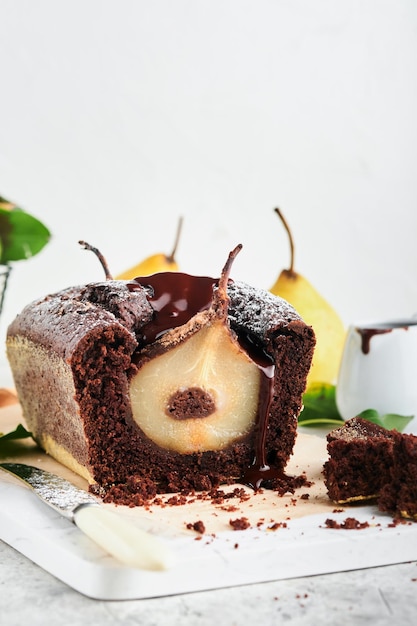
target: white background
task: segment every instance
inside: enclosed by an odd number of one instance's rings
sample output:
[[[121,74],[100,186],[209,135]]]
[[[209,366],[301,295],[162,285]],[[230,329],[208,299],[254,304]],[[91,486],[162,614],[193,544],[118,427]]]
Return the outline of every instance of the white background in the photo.
[[[407,316],[417,312],[417,4],[415,0],[12,0],[0,0],[0,193],[43,220],[53,232],[53,240],[37,258],[14,264],[1,330],[29,300],[67,286],[104,278],[96,257],[77,246],[81,238],[100,248],[115,274],[157,251],[170,252],[179,215],[185,218],[178,260],[183,272],[218,275],[230,249],[240,242],[245,246],[235,262],[231,276],[268,289],[289,261],[288,241],[273,208],[282,207],[296,239],[296,266],[333,305],[347,324],[356,319]]]

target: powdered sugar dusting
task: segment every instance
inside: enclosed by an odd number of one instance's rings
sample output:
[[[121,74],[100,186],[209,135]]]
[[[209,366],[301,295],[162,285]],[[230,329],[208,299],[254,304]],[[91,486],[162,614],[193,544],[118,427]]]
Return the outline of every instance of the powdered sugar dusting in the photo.
[[[268,291],[256,288],[242,282],[229,283],[228,294],[230,298],[229,317],[232,325],[239,329],[249,327],[253,333],[257,335],[264,340],[275,331],[281,328],[287,327],[292,322],[297,322],[302,321],[300,316],[296,311],[286,300],[274,295]]]

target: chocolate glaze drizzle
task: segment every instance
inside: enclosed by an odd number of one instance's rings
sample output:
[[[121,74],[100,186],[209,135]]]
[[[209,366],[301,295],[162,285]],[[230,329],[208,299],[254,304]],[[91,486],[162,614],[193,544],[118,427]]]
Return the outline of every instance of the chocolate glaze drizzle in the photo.
[[[143,327],[142,339],[145,345],[152,343],[168,331],[184,324],[199,312],[209,309],[213,294],[213,289],[219,281],[209,277],[194,276],[178,272],[162,272],[151,276],[139,277],[128,283],[128,288],[132,291],[143,288],[147,291],[147,298],[155,312],[153,320]]]
[[[148,300],[155,312],[153,320],[144,326],[141,330],[140,344],[144,345],[152,343],[165,333],[174,328],[184,324],[199,312],[210,309],[213,296],[213,290],[218,284],[219,280],[210,277],[196,276],[178,272],[165,272],[143,277],[137,277],[128,283],[128,288],[132,291],[143,288],[146,290]],[[266,457],[266,441],[270,408],[273,397],[275,366],[271,359],[262,348],[254,343],[251,337],[241,334],[236,335],[240,344],[260,370],[261,374],[260,394],[255,425],[253,458],[251,463],[242,476],[240,482],[255,489],[265,486],[274,479],[282,479],[284,475],[282,471],[268,465]]]
[[[268,426],[268,422],[270,407],[273,397],[275,365],[271,364],[264,367],[258,365],[262,373],[261,378],[260,395],[256,423],[254,456],[250,467],[246,469],[241,479],[242,483],[256,490],[274,478],[281,478],[283,473],[271,467],[267,464],[266,453],[266,437]]]

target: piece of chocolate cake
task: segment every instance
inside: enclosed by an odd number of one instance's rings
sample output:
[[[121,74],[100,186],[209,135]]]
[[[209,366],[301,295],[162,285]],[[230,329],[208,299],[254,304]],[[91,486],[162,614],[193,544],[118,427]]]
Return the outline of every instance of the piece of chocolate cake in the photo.
[[[287,302],[267,292],[228,279],[230,262],[219,279],[170,272],[128,281],[110,280],[67,289],[28,305],[9,327],[7,337],[7,352],[24,417],[39,444],[52,456],[107,492],[113,490],[115,500],[118,484],[130,493],[144,496],[187,489],[208,489],[223,482],[241,481],[256,487],[281,475],[293,449],[302,398],[315,344],[314,332]]]
[[[390,479],[390,471],[393,464],[393,450],[399,434],[395,431],[390,431],[362,418],[354,417],[348,421],[342,426],[331,431],[327,436],[329,460],[324,464],[324,479],[330,499],[340,504],[365,500],[377,499],[382,488]]]
[[[417,435],[402,434],[395,430],[389,430],[356,416],[342,426],[332,431],[327,437],[329,458],[323,467],[324,478],[330,499],[340,504],[353,503],[365,500],[375,500],[379,509],[399,517],[417,518]]]
[[[417,436],[410,434],[401,434],[396,443],[394,453],[394,461],[390,470],[390,479],[382,488],[378,501],[378,506],[380,510],[388,512],[397,516],[417,520]]]

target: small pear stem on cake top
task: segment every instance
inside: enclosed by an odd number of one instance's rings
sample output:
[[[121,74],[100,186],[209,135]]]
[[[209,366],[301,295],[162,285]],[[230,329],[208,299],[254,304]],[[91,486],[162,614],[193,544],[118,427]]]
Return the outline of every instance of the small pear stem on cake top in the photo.
[[[238,244],[229,254],[228,258],[222,270],[219,280],[217,288],[214,289],[213,296],[212,309],[216,312],[219,317],[227,318],[229,303],[229,297],[227,293],[227,287],[233,263],[236,257],[243,247],[242,244]]]
[[[113,277],[109,270],[108,265],[106,260],[100,251],[95,247],[85,241],[81,240],[78,242],[84,249],[92,251],[96,255],[100,262],[102,266],[105,273],[106,280],[113,280]]]

